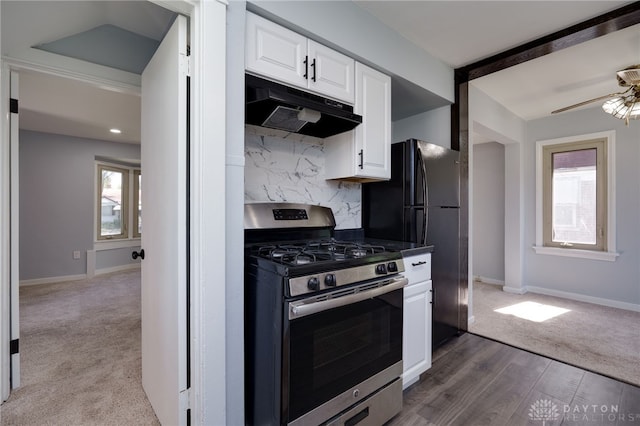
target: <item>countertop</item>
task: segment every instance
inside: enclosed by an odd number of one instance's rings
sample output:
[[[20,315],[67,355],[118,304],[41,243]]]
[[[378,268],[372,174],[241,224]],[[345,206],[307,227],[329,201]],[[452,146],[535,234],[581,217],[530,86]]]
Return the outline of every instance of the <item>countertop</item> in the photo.
[[[356,242],[360,242],[373,245],[381,245],[391,249],[400,251],[404,257],[428,253],[432,253],[435,249],[433,245],[424,245],[410,242],[369,238],[365,237],[363,229],[350,229],[348,230],[336,230],[335,235],[336,239],[342,239]]]
[[[369,244],[380,245],[400,251],[404,257],[423,254],[428,253],[432,253],[435,249],[433,245],[424,245],[416,243],[400,241],[386,240],[375,239],[365,238],[364,241]]]

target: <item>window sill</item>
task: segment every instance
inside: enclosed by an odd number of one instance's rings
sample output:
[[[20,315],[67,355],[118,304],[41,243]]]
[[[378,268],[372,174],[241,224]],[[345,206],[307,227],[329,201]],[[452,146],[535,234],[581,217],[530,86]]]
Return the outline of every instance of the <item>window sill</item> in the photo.
[[[561,256],[581,258],[593,260],[609,261],[613,263],[620,254],[616,252],[608,252],[585,250],[566,248],[562,248],[538,246],[532,246],[536,254]]]
[[[141,242],[140,238],[127,239],[122,239],[100,240],[94,242],[94,250],[97,251],[117,249],[122,248],[135,247],[140,246]]]

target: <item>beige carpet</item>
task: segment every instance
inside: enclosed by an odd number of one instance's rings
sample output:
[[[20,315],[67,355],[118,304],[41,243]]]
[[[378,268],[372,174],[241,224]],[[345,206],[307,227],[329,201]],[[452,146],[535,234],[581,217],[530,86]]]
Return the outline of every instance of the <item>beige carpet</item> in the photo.
[[[640,313],[560,298],[530,293],[519,295],[503,292],[501,287],[474,281],[473,292],[473,314],[476,321],[468,327],[470,332],[570,364],[588,370],[640,386]],[[517,316],[529,312],[542,317],[563,312],[551,307],[563,309],[568,311],[540,322],[524,319]],[[499,313],[494,310],[512,306],[521,303],[511,313]]]
[[[140,271],[128,271],[105,275],[86,280],[26,287],[21,287],[20,306],[21,333],[20,340],[22,386],[13,392],[8,400],[0,406],[0,425],[159,425],[141,385],[141,368]]]

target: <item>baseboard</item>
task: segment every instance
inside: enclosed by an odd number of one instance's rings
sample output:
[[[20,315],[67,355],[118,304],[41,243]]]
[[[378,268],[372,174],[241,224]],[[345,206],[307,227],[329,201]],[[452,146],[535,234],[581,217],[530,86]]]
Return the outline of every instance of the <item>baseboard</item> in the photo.
[[[110,273],[131,270],[138,269],[142,268],[140,263],[131,263],[133,264],[120,265],[113,267],[98,269],[95,270],[95,275],[101,275]]]
[[[50,277],[20,281],[20,286],[29,286],[38,285],[80,280],[90,278],[85,274],[76,274],[78,275],[73,275]],[[116,272],[138,269],[141,267],[140,263],[132,263],[134,264],[129,264],[95,270],[95,275],[101,275]]]
[[[502,288],[502,290],[508,293],[523,295],[523,294],[527,293],[528,289],[528,286],[527,288],[517,287],[511,287],[504,285]]]
[[[80,274],[76,275],[72,275],[52,277],[40,278],[39,279],[23,280],[20,281],[20,286],[28,286],[46,284],[61,282],[81,280],[87,278],[87,274]]]
[[[640,305],[619,301],[574,293],[556,290],[533,286],[527,286],[526,290],[533,293],[541,294],[590,303],[616,308],[632,311],[640,312]]]
[[[499,280],[485,277],[481,276],[475,276],[473,280],[488,284],[500,286],[504,286],[505,284],[504,280]]]

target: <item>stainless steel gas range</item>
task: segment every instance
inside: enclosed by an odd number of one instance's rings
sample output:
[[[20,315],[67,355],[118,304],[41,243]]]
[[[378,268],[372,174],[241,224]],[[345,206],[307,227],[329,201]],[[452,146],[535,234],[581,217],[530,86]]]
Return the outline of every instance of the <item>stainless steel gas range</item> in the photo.
[[[245,390],[246,424],[258,425],[381,425],[402,409],[402,351],[403,289],[407,281],[401,274],[404,270],[401,253],[382,246],[334,239],[335,217],[330,209],[318,206],[280,203],[245,204]]]

